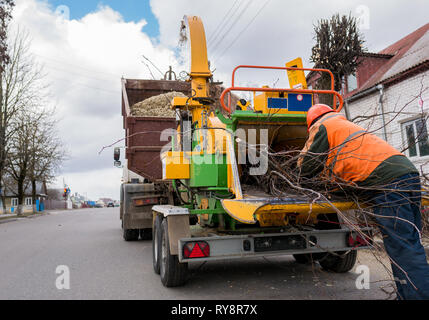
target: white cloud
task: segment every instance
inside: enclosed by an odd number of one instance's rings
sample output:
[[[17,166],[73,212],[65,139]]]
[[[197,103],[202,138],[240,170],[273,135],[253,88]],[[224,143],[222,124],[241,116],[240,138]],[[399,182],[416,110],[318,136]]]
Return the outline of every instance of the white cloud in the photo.
[[[53,101],[57,108],[58,115],[61,119],[59,126],[61,136],[72,157],[63,167],[63,174],[57,181],[61,185],[63,176],[74,191],[84,193],[95,199],[101,196],[119,198],[120,170],[113,167],[113,151],[107,148],[101,155],[97,154],[103,146],[108,145],[124,136],[121,112],[121,77],[150,79],[151,75],[141,62],[143,54],[151,59],[159,68],[167,70],[168,65],[176,66],[173,50],[152,42],[149,36],[141,31],[147,21],[133,22],[125,22],[119,13],[106,6],[99,7],[97,11],[89,14],[78,20],[66,20],[55,14],[55,8],[50,8],[47,4],[33,0],[18,0],[14,13],[14,26],[28,32],[32,41],[31,50],[37,60],[44,65]],[[161,77],[154,69],[155,77]]]
[[[214,1],[202,0],[150,0],[151,8],[159,21],[160,37],[155,41],[141,30],[147,21],[126,22],[119,13],[106,6],[101,6],[95,11],[78,20],[65,20],[55,14],[55,9],[38,0],[17,0],[14,12],[14,23],[29,32],[32,39],[32,51],[45,66],[49,80],[52,84],[51,90],[61,118],[61,132],[72,156],[64,169],[64,175],[74,191],[87,192],[90,197],[96,198],[101,196],[118,197],[119,171],[112,166],[112,151],[107,149],[100,157],[97,152],[104,146],[123,137],[120,103],[120,77],[151,79],[151,75],[141,61],[142,54],[148,57],[162,70],[167,70],[170,64],[177,71],[182,70],[174,56],[179,37],[180,21],[185,14],[202,16],[209,44],[209,57],[216,69],[215,78],[229,84],[232,69],[239,64],[273,65],[282,66],[287,61],[301,55],[306,66],[310,66],[309,57],[312,44],[313,25],[321,18],[328,18],[334,13],[357,14],[356,9],[363,4],[369,8],[370,28],[363,31],[370,51],[379,51],[426,23],[429,6],[427,0],[417,0],[406,2],[400,0],[363,2],[359,0],[309,1],[302,2],[279,0],[271,0],[256,17],[266,0],[218,0]],[[239,72],[239,83],[256,85],[272,84],[279,79],[277,86],[287,85],[285,73],[251,72]],[[226,23],[225,32],[218,37],[221,41],[213,41],[217,28]],[[234,13],[234,8],[229,11],[235,2],[237,6],[236,14],[226,22],[221,20],[227,12]],[[160,76],[156,70],[152,69],[156,77]]]

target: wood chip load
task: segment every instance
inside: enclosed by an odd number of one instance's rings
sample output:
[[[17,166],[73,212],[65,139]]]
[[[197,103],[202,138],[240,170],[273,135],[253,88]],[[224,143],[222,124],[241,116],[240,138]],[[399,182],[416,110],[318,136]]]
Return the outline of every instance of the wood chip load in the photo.
[[[131,115],[141,117],[168,117],[175,118],[175,111],[171,107],[171,102],[174,97],[185,97],[184,93],[172,91],[174,92],[170,92],[156,96],[151,97],[135,104],[131,108]]]

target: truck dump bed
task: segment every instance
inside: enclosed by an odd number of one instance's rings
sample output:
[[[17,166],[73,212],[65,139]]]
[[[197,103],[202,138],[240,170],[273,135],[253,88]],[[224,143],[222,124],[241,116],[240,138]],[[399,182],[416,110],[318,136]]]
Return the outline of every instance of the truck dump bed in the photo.
[[[160,158],[160,154],[162,147],[168,143],[168,141],[161,141],[160,137],[163,130],[175,127],[176,122],[176,118],[152,117],[140,117],[132,116],[130,107],[139,102],[154,96],[173,91],[181,92],[188,96],[190,92],[190,84],[182,81],[152,80],[140,80],[122,79],[122,104],[123,126],[125,130],[126,142],[126,151],[125,156],[128,161],[128,169],[152,182],[162,178],[162,166]]]
[[[152,182],[162,179],[162,166],[160,156],[161,148],[169,142],[167,141],[160,141],[161,132],[166,129],[175,127],[176,123],[176,118],[148,117],[140,117],[132,116],[130,107],[137,103],[157,95],[174,91],[190,96],[191,86],[190,82],[180,81],[158,80],[146,80],[122,79],[122,104],[123,126],[125,130],[126,144],[126,152],[125,156],[128,161],[128,169]],[[219,98],[223,90],[221,86],[213,84],[210,88],[210,95],[216,101],[213,107],[220,109]],[[233,103],[239,99],[233,95]]]

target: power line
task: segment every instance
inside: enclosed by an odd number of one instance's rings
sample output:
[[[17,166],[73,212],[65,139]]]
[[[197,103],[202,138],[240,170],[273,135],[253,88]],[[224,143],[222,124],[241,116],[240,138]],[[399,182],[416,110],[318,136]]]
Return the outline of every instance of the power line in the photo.
[[[72,82],[70,81],[72,80],[68,79],[61,78],[54,76],[49,77],[58,80],[67,82],[72,85],[77,85],[88,88],[100,91],[106,92],[112,94],[119,95],[120,91],[115,91],[102,88],[88,85],[89,84],[86,84],[78,82]]]
[[[95,77],[89,76],[88,75],[72,71],[65,69],[60,68],[52,66],[53,65],[44,64],[43,66],[51,69],[69,74],[73,74],[78,76],[99,81],[114,81],[113,78],[108,79],[104,79]],[[117,79],[115,76],[115,80],[119,79],[119,76]]]
[[[245,3],[246,2],[242,2],[240,5],[241,7],[241,4],[245,4],[244,8],[239,12],[237,18],[233,19],[233,17],[231,17],[232,23],[229,27],[223,34],[221,33],[219,34],[220,36],[216,43],[213,44],[213,46],[210,46],[215,48],[213,52],[215,52],[219,49],[218,47],[227,35],[230,34],[231,31],[235,26],[242,18],[249,7],[249,4],[253,1],[251,0],[250,0]],[[237,9],[240,8],[239,6]],[[212,41],[215,42],[215,40]],[[226,23],[225,26],[227,25]]]
[[[271,0],[267,0],[250,21],[237,35],[234,39],[230,44],[230,45],[225,48],[222,52],[216,59],[218,59],[218,63],[219,62],[226,52],[235,44],[237,39],[241,36],[242,36],[245,31],[246,31],[259,15],[268,4],[270,1]]]
[[[217,35],[220,30],[220,28],[222,25],[225,20],[226,22],[227,17],[228,17],[232,10],[238,2],[240,0],[235,0],[235,2],[233,4],[221,20],[217,27],[214,30],[208,38],[207,42],[210,43],[214,36]]]
[[[59,64],[72,66],[74,68],[78,68],[86,71],[92,73],[98,73],[116,77],[121,77],[121,76],[116,74],[110,73],[105,72],[92,69],[85,68],[79,65],[73,64],[60,60],[49,57],[47,57],[43,55],[35,53],[31,53],[33,54],[47,60],[50,60],[54,62]]]

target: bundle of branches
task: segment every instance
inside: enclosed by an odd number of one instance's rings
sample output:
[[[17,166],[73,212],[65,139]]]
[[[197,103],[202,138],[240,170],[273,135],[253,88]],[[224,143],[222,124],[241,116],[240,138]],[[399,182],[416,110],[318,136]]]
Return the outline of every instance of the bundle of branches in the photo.
[[[269,196],[279,198],[293,197],[297,199],[305,199],[311,203],[318,201],[330,203],[335,211],[343,222],[352,228],[356,225],[376,226],[374,210],[374,204],[367,200],[376,193],[387,192],[399,192],[390,188],[389,183],[385,184],[379,184],[368,186],[358,186],[342,179],[329,170],[324,170],[314,176],[308,177],[302,175],[297,167],[297,162],[301,151],[292,149],[280,152],[266,152],[262,150],[262,147],[256,147],[260,156],[264,156],[264,152],[268,158],[268,169],[264,175],[250,175],[250,169],[255,166],[249,163],[241,165],[243,189],[247,189],[251,186],[262,191]],[[422,221],[423,225],[421,236],[423,241],[429,241],[429,221],[426,209],[422,209]],[[356,209],[348,212],[343,212],[333,205],[337,201],[354,202]],[[314,167],[325,166],[325,162],[321,162],[320,154],[313,156]],[[429,190],[427,182],[424,178],[421,185]],[[407,181],[403,181],[404,188],[408,187]],[[256,146],[247,145],[248,150]],[[412,193],[410,193],[410,200],[415,201],[412,197]],[[391,206],[398,206],[394,202]],[[419,190],[409,190],[412,191],[421,191]]]

